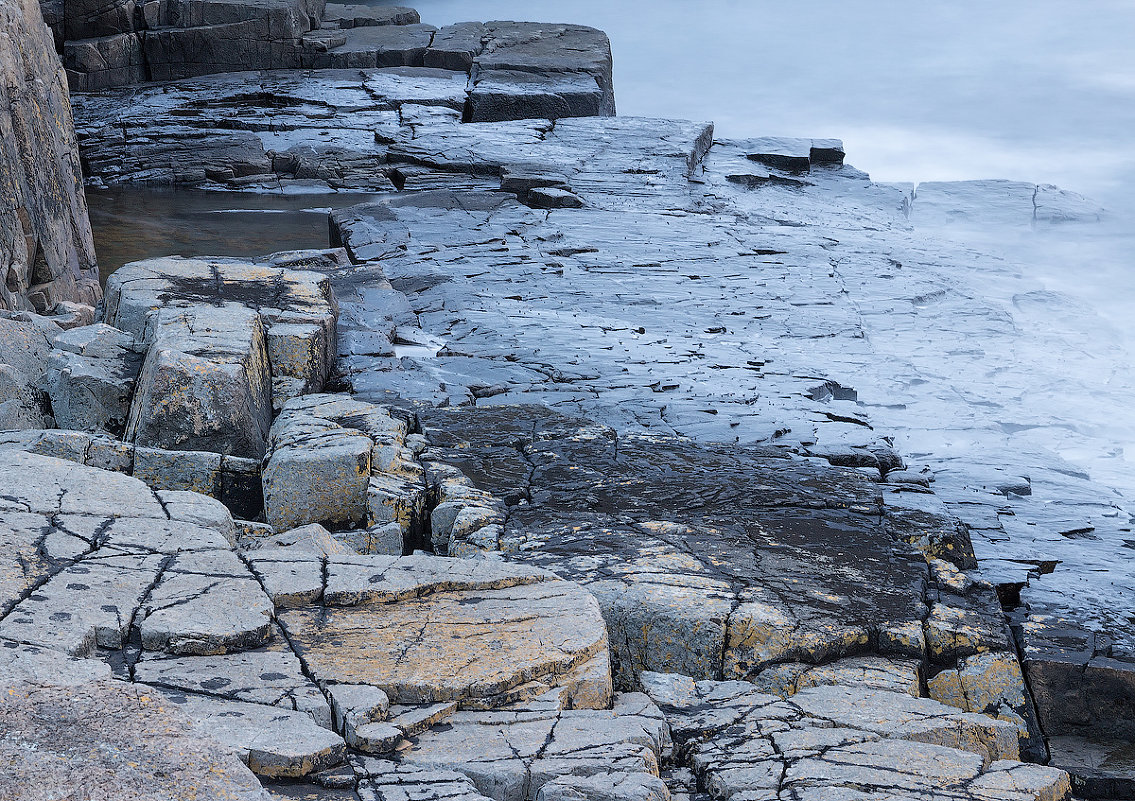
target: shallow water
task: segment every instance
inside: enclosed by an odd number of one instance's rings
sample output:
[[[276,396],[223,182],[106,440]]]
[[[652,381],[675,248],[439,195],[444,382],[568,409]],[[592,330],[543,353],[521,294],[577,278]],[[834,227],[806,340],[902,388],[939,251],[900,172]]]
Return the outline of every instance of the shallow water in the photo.
[[[105,190],[88,190],[87,199],[102,279],[126,263],[145,258],[169,255],[209,255],[247,257],[294,249],[324,248],[328,246],[328,209],[363,203],[374,196],[362,193],[332,193],[279,195],[205,191],[156,187],[121,187]]]

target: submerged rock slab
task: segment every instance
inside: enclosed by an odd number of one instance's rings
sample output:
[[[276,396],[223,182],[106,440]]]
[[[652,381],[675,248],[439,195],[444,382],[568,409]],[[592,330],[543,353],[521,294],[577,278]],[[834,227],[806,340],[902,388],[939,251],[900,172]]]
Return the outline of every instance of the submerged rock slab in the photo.
[[[212,798],[239,801],[267,801],[270,797],[253,775],[229,749],[193,729],[188,717],[155,691],[118,682],[105,681],[70,687],[18,684],[4,685],[4,703],[0,705],[0,726],[7,734],[0,741],[0,761],[6,768],[0,776],[0,794],[29,801],[64,797],[74,792],[77,778],[91,796],[136,798],[142,801]]]

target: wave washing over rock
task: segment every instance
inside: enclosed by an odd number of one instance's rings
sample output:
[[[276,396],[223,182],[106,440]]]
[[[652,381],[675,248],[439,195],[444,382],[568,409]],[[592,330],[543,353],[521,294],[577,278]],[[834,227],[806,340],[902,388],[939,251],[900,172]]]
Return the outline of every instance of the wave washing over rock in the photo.
[[[567,801],[904,799],[989,801],[1124,797],[1132,792],[1135,643],[1125,515],[1104,491],[1048,453],[999,451],[951,369],[1025,386],[1031,365],[1007,371],[994,355],[1035,334],[967,283],[974,273],[992,270],[1023,313],[1050,303],[985,255],[912,229],[909,218],[949,208],[959,187],[883,187],[844,163],[842,143],[825,139],[714,140],[712,124],[615,116],[609,43],[599,30],[506,21],[432,28],[410,9],[274,0],[131,1],[44,7],[67,68],[87,185],[156,184],[239,193],[371,192],[372,201],[331,212],[328,248],[239,258],[206,255],[144,259],[115,271],[98,310],[60,303],[0,319],[0,538],[0,797]],[[1056,216],[1081,214],[1087,201],[1053,190],[991,185]],[[43,81],[58,73],[35,10],[0,1],[22,15]],[[963,454],[899,453],[895,437],[933,442],[932,432],[973,440]]]

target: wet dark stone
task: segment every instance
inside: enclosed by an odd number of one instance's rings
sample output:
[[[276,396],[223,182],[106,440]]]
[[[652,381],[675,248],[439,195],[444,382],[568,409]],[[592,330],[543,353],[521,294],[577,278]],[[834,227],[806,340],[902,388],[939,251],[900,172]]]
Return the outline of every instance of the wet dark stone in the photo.
[[[675,570],[666,581],[712,600],[758,598],[795,618],[802,630],[821,631],[829,620],[863,635],[850,639],[822,634],[781,651],[778,657],[818,663],[853,653],[904,653],[885,633],[895,625],[920,622],[926,614],[927,568],[923,554],[896,537],[886,521],[878,486],[855,472],[792,458],[778,449],[701,443],[667,437],[619,436],[610,428],[538,407],[504,406],[481,409],[439,409],[422,411],[423,429],[433,444],[429,457],[460,467],[478,488],[515,501],[509,508],[503,540],[524,545],[504,557],[546,568],[583,583],[632,581],[624,571]],[[628,675],[654,658],[630,641],[613,645],[616,670],[628,684]],[[604,607],[613,641],[619,640],[634,610]],[[707,627],[726,628],[729,604],[718,615],[695,604],[677,615],[703,616]],[[730,667],[736,676],[761,669],[766,663],[758,656]],[[717,663],[716,675],[721,675],[720,654],[696,654],[702,665]],[[686,568],[664,567],[690,558]],[[991,615],[1001,614],[994,597]]]
[[[220,475],[220,488],[219,499],[228,508],[235,518],[247,520],[257,520],[263,512],[264,503],[262,483],[259,474],[243,474],[223,471]]]

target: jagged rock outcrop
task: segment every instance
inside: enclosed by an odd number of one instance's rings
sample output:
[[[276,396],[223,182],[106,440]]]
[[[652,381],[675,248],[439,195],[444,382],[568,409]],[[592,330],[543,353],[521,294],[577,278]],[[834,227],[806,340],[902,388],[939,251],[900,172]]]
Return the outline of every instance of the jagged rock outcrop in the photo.
[[[173,258],[134,263],[116,272],[108,283],[104,321],[144,345],[146,354],[133,398],[125,437],[137,445],[176,451],[206,451],[229,456],[259,459],[265,453],[273,410],[295,395],[321,389],[330,372],[335,346],[335,301],[327,277],[314,273],[286,270],[230,259],[209,260]]]
[[[549,573],[490,560],[451,560],[430,555],[383,557],[266,547],[244,554],[237,547],[232,517],[212,513],[220,504],[193,493],[156,493],[136,479],[35,454],[0,452],[0,522],[7,538],[0,568],[0,683],[61,680],[74,685],[116,677],[105,692],[88,687],[47,699],[58,709],[75,702],[119,720],[117,700],[151,702],[156,721],[139,725],[143,733],[172,721],[182,730],[219,741],[262,777],[299,779],[329,771],[379,782],[405,768],[457,770],[479,782],[477,764],[463,764],[454,748],[481,749],[486,732],[500,745],[536,736],[553,744],[518,753],[482,752],[495,771],[518,775],[534,788],[557,777],[604,770],[614,758],[624,770],[657,776],[659,755],[668,736],[657,712],[646,699],[623,696],[613,701],[606,628],[595,599],[582,588]],[[117,757],[109,756],[79,763],[95,777]],[[413,759],[392,753],[410,736],[421,744]],[[182,775],[190,777],[198,764],[189,741]],[[119,736],[91,728],[94,743],[120,742]],[[69,736],[55,748],[72,748]]]
[[[48,421],[47,408],[41,386],[46,374],[45,370],[54,337],[63,332],[51,319],[25,312],[11,313],[0,310],[0,342],[4,343],[0,355],[0,430],[17,430],[42,428]]]
[[[713,142],[712,125],[659,120],[563,119],[613,113],[609,50],[601,33],[572,26],[472,23],[435,30],[404,9],[320,8],[293,0],[110,4],[67,47],[77,85],[270,66],[319,68],[211,76],[82,99],[84,145],[95,183],[150,181],[242,189],[369,188],[391,195],[333,215],[332,235],[343,250],[263,264],[171,259],[127,268],[106,303],[111,330],[79,330],[60,339],[48,381],[52,405],[91,433],[32,430],[0,440],[0,465],[77,478],[55,497],[4,496],[13,517],[10,605],[0,635],[112,664],[119,679],[147,683],[266,778],[303,779],[364,798],[437,797],[507,801],[606,799],[845,797],[903,793],[929,799],[1061,799],[1069,793],[1064,774],[1013,760],[1044,755],[1026,676],[1037,686],[1047,722],[1078,734],[1127,711],[1128,641],[1051,639],[1057,622],[1019,604],[1016,642],[1001,610],[1013,594],[979,574],[970,532],[931,491],[934,473],[905,463],[871,421],[850,380],[923,387],[928,343],[897,362],[877,334],[962,318],[997,340],[1006,320],[948,297],[924,246],[891,238],[892,217],[913,200],[843,165],[842,144],[813,138]],[[83,465],[109,467],[147,481],[166,519],[81,511],[98,481]],[[188,489],[230,498],[236,478],[263,496],[268,523],[238,522]],[[123,444],[105,436],[120,426],[133,351],[146,353]],[[985,497],[961,505],[974,531],[993,531],[1002,508]],[[336,353],[358,397],[319,394]],[[1014,471],[990,481],[1003,499],[1031,485]],[[343,337],[336,337],[330,283],[343,295]],[[516,402],[533,400],[603,420],[570,418]],[[64,455],[76,464],[45,463],[19,451]],[[1088,761],[1100,753],[1071,742],[1063,751]],[[694,679],[652,679],[651,670],[682,671]],[[307,267],[329,275],[306,278],[274,267]],[[107,492],[138,489],[115,475]],[[93,388],[98,405],[73,402]]]
[[[280,531],[312,523],[323,523],[339,529],[360,527],[375,532],[391,524],[397,527],[400,541],[412,547],[420,544],[423,517],[427,514],[426,485],[421,467],[407,441],[408,427],[405,421],[391,416],[387,409],[340,395],[315,394],[288,400],[272,427],[263,478],[266,520]]]
[[[456,81],[458,106],[468,121],[479,122],[535,117],[612,116],[615,112],[610,45],[604,33],[584,26],[520,22],[462,23],[440,29],[423,23],[411,8],[326,4],[321,0],[186,0],[140,3],[135,0],[115,0],[111,2],[66,4],[63,54],[73,90],[91,91],[150,81],[170,81],[206,75],[256,70],[422,68]]]
[[[32,309],[42,314],[52,312],[60,302],[72,301],[94,306],[100,296],[98,273],[64,71],[56,55],[51,34],[35,0],[7,0],[0,8],[0,309]]]

